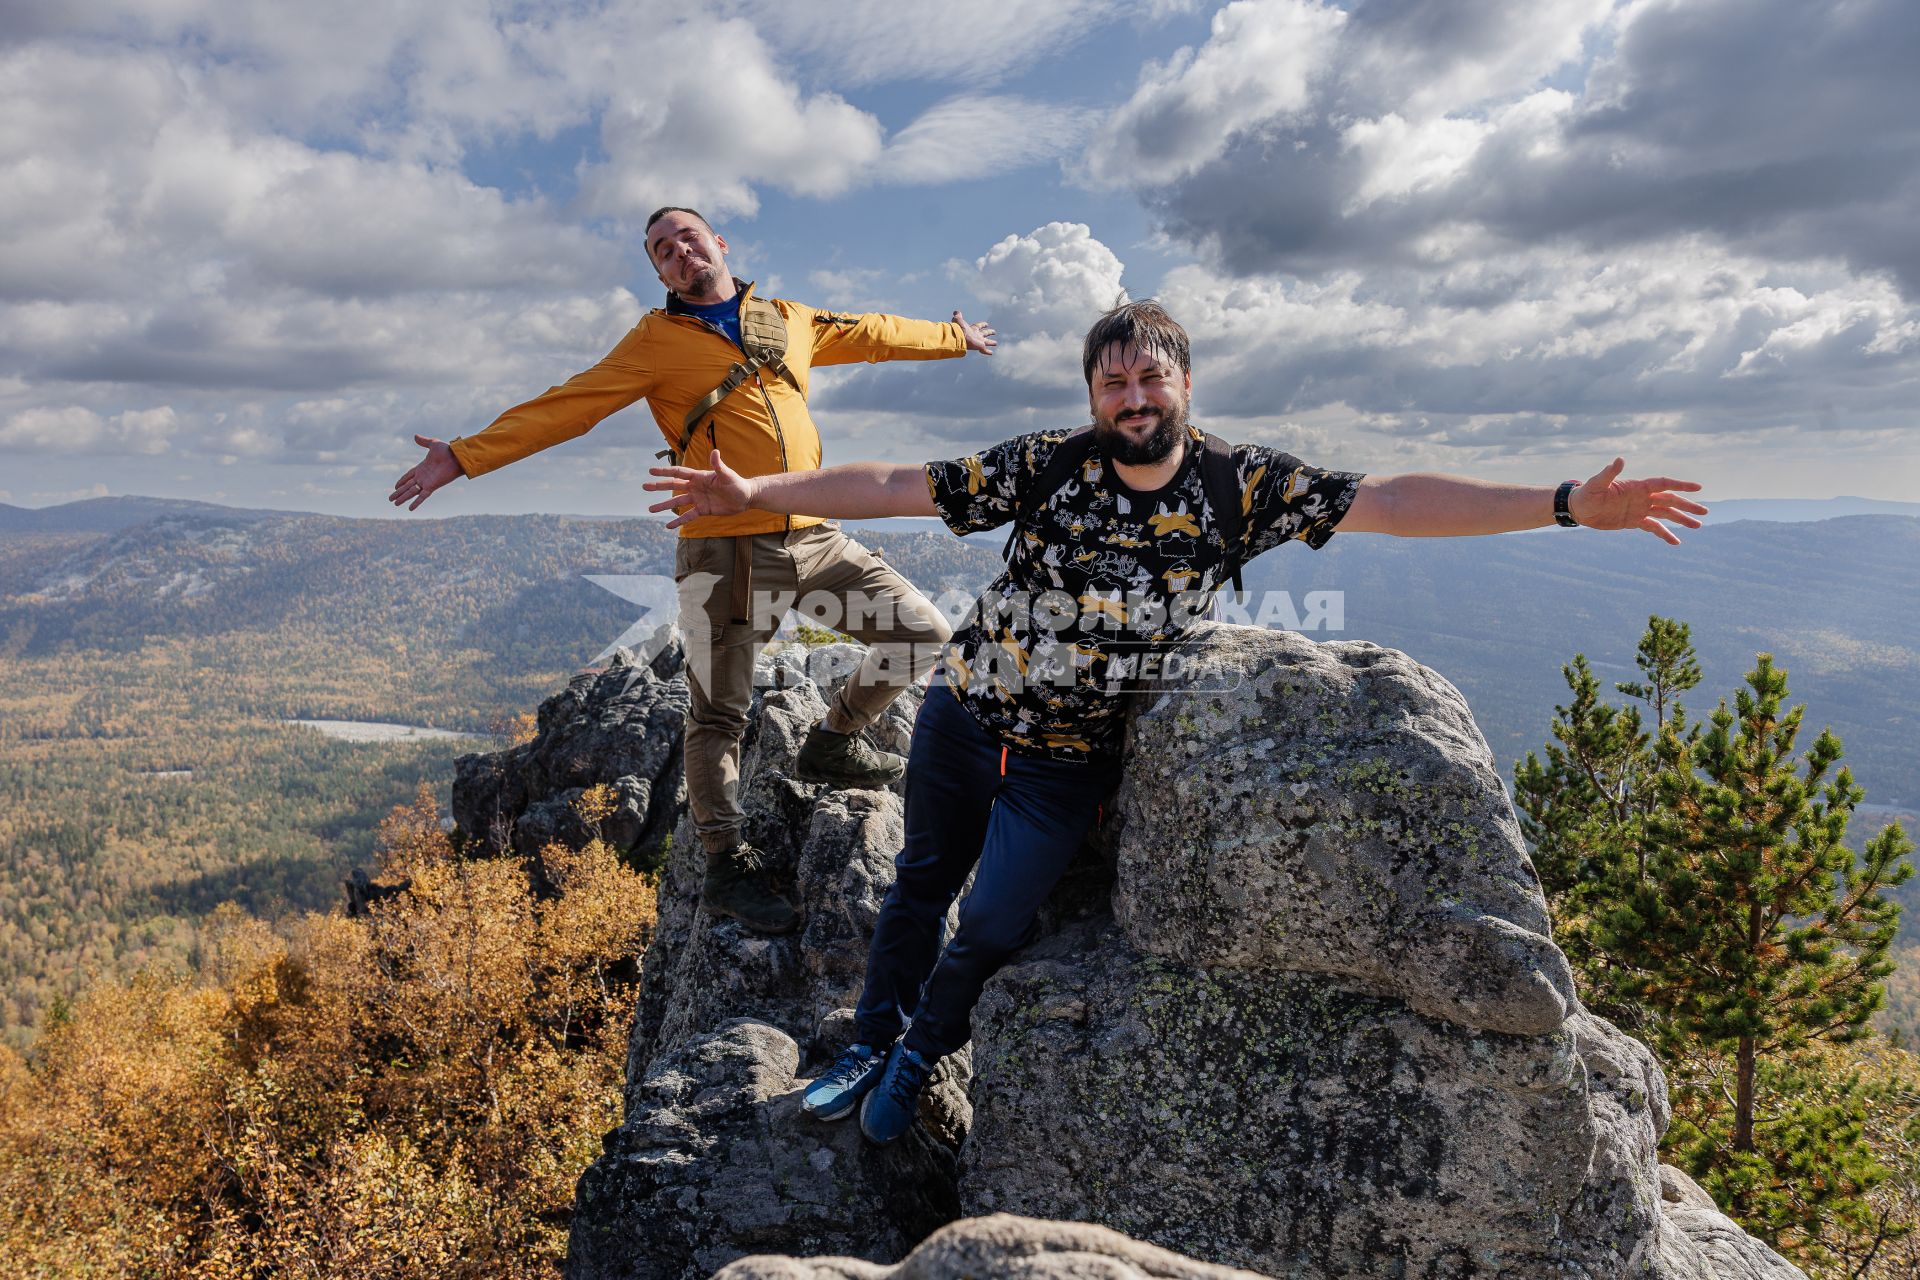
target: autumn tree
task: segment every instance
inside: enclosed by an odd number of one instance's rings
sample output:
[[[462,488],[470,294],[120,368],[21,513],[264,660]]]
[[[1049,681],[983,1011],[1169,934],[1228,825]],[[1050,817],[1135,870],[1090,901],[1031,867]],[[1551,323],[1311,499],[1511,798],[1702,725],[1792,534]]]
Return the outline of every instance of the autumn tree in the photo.
[[[406,889],[372,904],[364,915],[309,915],[281,933],[231,908],[216,913],[201,934],[194,975],[151,974],[90,990],[44,1032],[28,1063],[0,1055],[0,1246],[16,1275],[527,1277],[557,1275],[576,1180],[618,1118],[633,967],[653,922],[653,890],[602,842],[542,850],[538,894],[519,859],[463,860],[450,848],[430,793],[381,824],[382,879]],[[580,815],[590,828],[611,797],[588,791]]]

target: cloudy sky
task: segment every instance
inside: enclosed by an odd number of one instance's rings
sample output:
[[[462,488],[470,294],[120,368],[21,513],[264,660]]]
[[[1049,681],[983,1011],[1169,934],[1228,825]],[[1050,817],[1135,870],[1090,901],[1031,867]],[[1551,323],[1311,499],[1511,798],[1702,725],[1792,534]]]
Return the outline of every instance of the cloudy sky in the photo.
[[[737,273],[819,306],[989,318],[1006,340],[993,360],[856,368],[819,377],[814,398],[831,460],[943,457],[1017,432],[1082,420],[1078,335],[1118,294],[1161,297],[1194,335],[1196,412],[1220,435],[1278,444],[1321,464],[1382,473],[1426,468],[1553,483],[1612,457],[1705,480],[1711,496],[1916,496],[1920,471],[1920,14],[1909,0],[1238,0],[1223,7],[1177,0],[689,0],[580,4],[470,0],[10,0],[0,11],[0,501],[33,507],[93,494],[154,494],[362,515],[393,514],[383,495],[418,455],[411,436],[472,434],[505,408],[595,362],[662,293],[640,249],[640,220],[663,202],[703,207],[731,241]],[[572,443],[435,496],[418,515],[490,511],[635,512],[658,433],[639,406]]]

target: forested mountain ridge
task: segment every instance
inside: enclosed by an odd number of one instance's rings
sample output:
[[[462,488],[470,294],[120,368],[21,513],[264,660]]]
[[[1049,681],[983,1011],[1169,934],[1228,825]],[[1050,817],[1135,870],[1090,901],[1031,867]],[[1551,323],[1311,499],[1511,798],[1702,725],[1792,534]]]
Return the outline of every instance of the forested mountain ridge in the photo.
[[[1920,803],[1920,752],[1913,748],[1920,679],[1920,518],[1868,515],[1799,523],[1740,521],[1692,532],[1678,549],[1642,536],[1598,536],[1552,530],[1492,539],[1430,541],[1338,536],[1317,554],[1286,546],[1248,566],[1250,590],[1288,590],[1299,613],[1308,590],[1340,591],[1345,629],[1315,637],[1364,638],[1408,651],[1462,687],[1503,765],[1537,744],[1561,688],[1559,666],[1585,651],[1603,677],[1629,669],[1635,638],[1652,612],[1691,620],[1712,688],[1731,688],[1757,651],[1773,651],[1818,719],[1839,731],[1874,802]],[[674,538],[656,521],[533,516],[477,516],[404,521],[177,514],[102,535],[0,535],[0,656],[42,657],[71,648],[127,652],[155,635],[208,637],[292,628],[336,643],[462,658],[467,685],[494,686],[503,670],[559,670],[588,662],[632,622],[637,609],[589,581],[587,574],[670,574]],[[925,590],[975,592],[999,567],[992,549],[937,533],[859,532]],[[503,707],[435,706],[436,722],[481,730]]]
[[[184,956],[197,917],[229,897],[261,915],[328,904],[344,871],[368,855],[374,822],[422,781],[444,788],[461,743],[360,747],[282,723],[290,717],[397,721],[490,734],[523,715],[626,631],[639,609],[587,575],[670,574],[674,539],[657,521],[508,516],[371,520],[175,510],[142,524],[104,530],[0,532],[0,956],[11,999],[0,1023],[30,1027],[53,994],[78,990],[84,974]],[[1867,516],[1799,524],[1739,522],[1690,533],[1680,549],[1640,536],[1549,531],[1491,539],[1431,541],[1338,537],[1319,553],[1288,545],[1248,566],[1248,588],[1342,593],[1345,629],[1313,637],[1365,639],[1404,649],[1464,691],[1503,771],[1546,740],[1554,706],[1567,698],[1559,667],[1584,651],[1604,681],[1629,678],[1635,640],[1651,612],[1690,620],[1707,672],[1689,707],[1704,714],[1764,648],[1778,655],[1813,726],[1832,724],[1873,804],[1920,801],[1920,761],[1911,740],[1920,687],[1919,519]],[[858,534],[927,591],[975,592],[999,567],[998,539],[862,529]]]

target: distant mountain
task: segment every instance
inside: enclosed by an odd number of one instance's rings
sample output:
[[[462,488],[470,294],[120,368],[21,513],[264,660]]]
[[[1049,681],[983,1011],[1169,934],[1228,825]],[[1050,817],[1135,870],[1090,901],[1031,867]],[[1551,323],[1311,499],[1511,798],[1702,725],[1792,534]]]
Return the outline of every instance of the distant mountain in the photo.
[[[26,508],[0,503],[0,533],[30,533],[113,532],[170,515],[193,515],[242,520],[282,518],[304,514],[299,512],[226,506],[202,501],[134,496],[113,496],[81,500],[42,508]]]
[[[1810,522],[1859,515],[1890,515],[1920,517],[1920,502],[1889,501],[1854,497],[1838,497],[1829,499],[1733,499],[1710,501],[1711,514],[1703,521],[1708,525],[1740,520],[1758,520],[1778,522]]]
[[[1634,645],[1651,612],[1690,621],[1706,667],[1706,682],[1686,703],[1698,715],[1734,689],[1758,650],[1772,651],[1789,673],[1793,697],[1812,709],[1807,742],[1823,723],[1842,734],[1852,767],[1876,803],[1916,803],[1920,788],[1920,517],[1859,514],[1792,524],[1746,519],[1701,529],[1675,549],[1643,535],[1543,532],[1467,541],[1337,537],[1320,553],[1289,545],[1248,566],[1250,590],[1287,589],[1297,612],[1311,589],[1343,592],[1344,638],[1366,639],[1405,650],[1454,681],[1470,701],[1502,768],[1546,741],[1554,705],[1566,700],[1559,667],[1584,651],[1607,682],[1631,678]],[[325,637],[344,654],[379,637],[424,654],[466,650],[475,662],[586,662],[626,628],[636,608],[586,578],[588,574],[670,574],[674,537],[657,521],[531,516],[480,516],[402,521],[236,511],[184,515],[172,506],[164,517],[95,537],[0,539],[0,657],[95,649],[131,651],[148,635],[220,636],[275,631]],[[861,528],[859,535],[926,590],[977,591],[998,569],[999,534],[961,541],[927,524],[917,533]]]
[[[1504,773],[1527,751],[1543,749],[1555,705],[1568,701],[1560,667],[1584,651],[1606,685],[1634,678],[1634,647],[1650,613],[1689,621],[1703,660],[1705,682],[1683,701],[1696,717],[1733,692],[1758,651],[1771,651],[1788,672],[1792,698],[1810,706],[1802,748],[1827,724],[1843,738],[1849,763],[1874,802],[1920,802],[1920,518],[1867,515],[1800,523],[1742,521],[1693,531],[1677,549],[1645,535],[1547,531],[1493,538],[1412,540],[1338,535],[1317,553],[1288,545],[1252,563],[1245,576],[1249,590],[1284,589],[1303,612],[1308,590],[1342,592],[1346,638],[1364,639],[1404,650],[1452,680],[1467,697]]]

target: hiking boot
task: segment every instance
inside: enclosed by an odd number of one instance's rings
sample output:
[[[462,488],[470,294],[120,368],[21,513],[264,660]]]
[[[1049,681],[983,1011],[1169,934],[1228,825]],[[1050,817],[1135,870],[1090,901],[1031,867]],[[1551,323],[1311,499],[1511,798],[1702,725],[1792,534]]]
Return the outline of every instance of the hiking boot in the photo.
[[[798,781],[827,784],[834,787],[882,788],[896,782],[905,774],[906,760],[901,756],[875,749],[859,734],[841,734],[830,731],[823,723],[813,728],[798,754],[792,776]]]
[[[887,1051],[860,1042],[850,1046],[803,1094],[803,1113],[824,1121],[838,1120],[851,1113],[862,1098],[879,1082],[888,1059]]]
[[[709,913],[738,920],[756,933],[783,934],[794,931],[800,924],[799,914],[787,899],[774,890],[761,853],[744,841],[727,850],[706,852],[706,873],[701,894],[702,904]]]
[[[860,1124],[863,1135],[872,1142],[883,1144],[895,1141],[911,1128],[917,1116],[920,1096],[932,1071],[932,1065],[899,1041],[889,1054],[884,1072],[879,1082],[867,1095],[861,1107]]]

